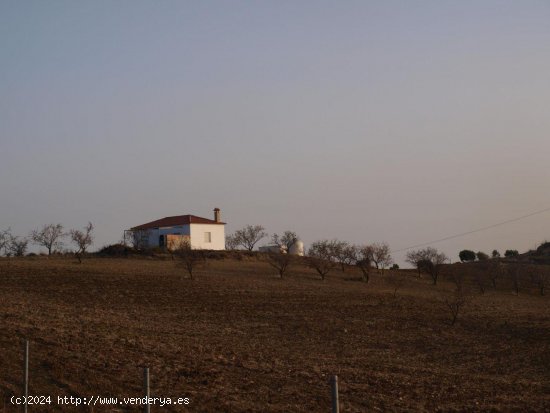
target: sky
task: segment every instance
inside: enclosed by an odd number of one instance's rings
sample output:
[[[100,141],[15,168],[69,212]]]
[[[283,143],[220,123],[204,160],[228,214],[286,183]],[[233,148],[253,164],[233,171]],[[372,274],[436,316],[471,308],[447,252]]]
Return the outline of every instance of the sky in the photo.
[[[550,3],[546,1],[234,1],[38,1],[0,0],[0,229],[11,227],[13,234],[24,235],[46,223],[62,223],[67,229],[83,227],[90,220],[95,226],[95,249],[120,240],[124,229],[167,216],[186,214],[213,217],[212,209],[219,206],[228,234],[248,224],[262,224],[270,234],[294,229],[307,245],[316,240],[336,238],[354,243],[387,242],[394,251],[493,224],[550,207],[550,115]],[[489,230],[433,244],[456,261],[461,248],[486,251],[511,249],[527,250],[550,238],[550,211]],[[405,251],[393,253],[396,262],[403,265]]]

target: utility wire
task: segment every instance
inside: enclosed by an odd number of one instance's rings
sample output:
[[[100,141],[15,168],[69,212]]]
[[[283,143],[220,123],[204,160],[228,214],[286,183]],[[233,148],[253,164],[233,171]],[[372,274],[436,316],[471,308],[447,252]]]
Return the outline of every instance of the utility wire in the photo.
[[[550,207],[545,209],[541,210],[524,215],[520,217],[515,218],[504,221],[491,225],[477,229],[439,239],[429,242],[418,244],[405,248],[397,250],[392,251],[392,253],[402,252],[413,248],[417,248],[437,243],[456,238],[490,229],[510,223],[514,222],[536,215],[544,213],[550,211]]]

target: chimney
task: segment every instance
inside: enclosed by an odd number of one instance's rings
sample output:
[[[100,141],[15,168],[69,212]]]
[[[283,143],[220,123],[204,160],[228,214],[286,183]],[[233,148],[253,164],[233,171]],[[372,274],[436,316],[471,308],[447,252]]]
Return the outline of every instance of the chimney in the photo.
[[[217,223],[221,222],[220,210],[219,208],[215,208],[214,211],[214,219]]]

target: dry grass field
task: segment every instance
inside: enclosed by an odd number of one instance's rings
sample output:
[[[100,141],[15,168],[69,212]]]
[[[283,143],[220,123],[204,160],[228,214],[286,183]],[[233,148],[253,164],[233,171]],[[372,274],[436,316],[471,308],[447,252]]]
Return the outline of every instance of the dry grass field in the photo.
[[[413,271],[399,271],[398,276],[404,283],[395,295],[385,276],[375,275],[370,284],[364,284],[357,269],[335,270],[322,282],[310,268],[298,267],[287,277],[279,280],[271,266],[253,259],[211,261],[191,281],[172,260],[137,258],[92,258],[79,265],[73,258],[0,259],[0,412],[22,411],[9,404],[9,396],[21,393],[22,339],[30,339],[30,395],[142,396],[142,366],[150,366],[152,396],[190,397],[190,406],[152,407],[153,412],[330,412],[329,375],[339,374],[341,412],[408,411],[550,411],[550,298],[537,295],[536,288],[516,295],[507,287],[480,294],[474,289],[455,326],[450,326],[450,314],[441,297],[454,287],[447,279],[434,287],[426,275],[419,279]],[[32,407],[29,412],[93,411],[89,409],[53,406]],[[138,406],[96,406],[93,412],[141,411]],[[462,271],[460,265],[446,271]]]

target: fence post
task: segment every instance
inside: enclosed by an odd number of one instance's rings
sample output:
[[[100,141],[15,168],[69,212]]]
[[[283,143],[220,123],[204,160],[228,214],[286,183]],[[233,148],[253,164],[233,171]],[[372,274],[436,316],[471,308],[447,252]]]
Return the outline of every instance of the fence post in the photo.
[[[338,382],[338,375],[333,375],[330,381],[331,385],[332,403],[332,413],[338,413],[340,412],[339,405]]]
[[[24,352],[24,375],[23,379],[24,395],[24,400],[23,409],[24,413],[27,413],[28,409],[27,399],[28,397],[28,393],[29,371],[29,341],[25,339]]]
[[[144,407],[144,412],[146,413],[150,413],[150,406],[149,402],[150,392],[150,384],[149,369],[148,367],[144,367],[144,388],[146,400],[146,403]]]

